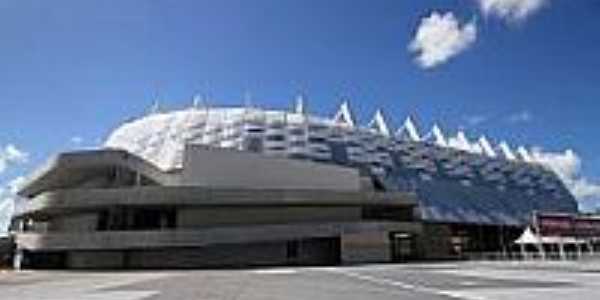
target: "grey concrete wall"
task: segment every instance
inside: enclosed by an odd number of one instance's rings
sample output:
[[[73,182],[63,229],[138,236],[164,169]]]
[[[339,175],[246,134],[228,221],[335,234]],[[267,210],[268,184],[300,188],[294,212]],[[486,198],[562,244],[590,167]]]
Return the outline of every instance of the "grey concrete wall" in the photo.
[[[113,269],[122,268],[124,263],[124,254],[120,251],[74,251],[68,253],[66,265],[68,268],[79,269],[89,269],[93,268],[102,269]]]
[[[300,264],[334,264],[338,262],[339,256],[339,249],[336,238],[329,239],[310,239],[299,241],[297,245],[297,257],[288,256],[288,241],[254,243],[242,244],[223,244],[200,247],[153,249],[143,249],[112,251],[68,251],[66,266],[70,268],[80,269],[85,268],[109,269],[126,268],[134,269],[147,268],[191,268],[214,267],[231,267]]]
[[[69,215],[58,216],[50,220],[47,227],[48,231],[69,232],[91,232],[96,230],[98,219],[98,215],[97,211],[92,213],[88,213]]]
[[[286,263],[286,243],[269,243],[238,245],[218,245],[206,247],[194,248],[161,249],[157,250],[138,250],[128,252],[128,268],[188,268],[230,266],[261,265],[274,265]]]
[[[421,257],[429,259],[455,258],[455,255],[451,255],[451,233],[450,229],[447,225],[437,224],[423,224],[423,234],[418,237],[417,244]]]
[[[292,190],[274,189],[213,188],[188,186],[181,187],[146,186],[137,188],[99,189],[84,189],[62,190],[41,193],[27,203],[17,216],[42,212],[46,215],[59,215],[81,211],[95,210],[100,207],[121,206],[163,205],[192,207],[215,206],[279,205],[283,206],[306,205],[335,206],[362,205],[374,205],[397,206],[411,208],[417,203],[414,194],[392,192],[384,193],[356,191],[322,190],[296,189]]]
[[[0,268],[8,266],[11,263],[10,258],[12,254],[13,250],[13,244],[11,239],[7,237],[0,237]]]
[[[361,215],[361,209],[359,206],[349,207],[249,207],[243,208],[237,207],[233,207],[225,209],[221,208],[183,208],[178,210],[177,215],[177,225],[180,230],[215,226],[250,224],[254,225],[265,224],[289,224],[301,222],[341,222],[360,221]]]
[[[437,246],[422,243],[423,228],[421,223],[407,223],[398,223],[393,227],[391,227],[386,230],[376,230],[341,234],[341,240],[342,262],[347,263],[388,262],[392,260],[391,243],[389,236],[390,232],[399,232],[408,233],[414,236],[417,248],[415,253],[417,257],[422,257],[423,248],[417,246],[428,248]]]
[[[167,173],[162,171],[152,164],[137,156],[122,150],[105,150],[93,150],[62,153],[51,159],[27,178],[29,179],[18,193],[22,196],[31,197],[41,192],[66,188],[72,188],[73,183],[77,183],[88,178],[103,169],[106,171],[118,166],[139,173],[148,178],[163,185],[178,185],[181,180],[178,172],[171,172]]]
[[[341,248],[342,256],[341,258],[343,263],[355,263],[378,262],[391,262],[390,243],[388,236],[388,232],[364,232],[366,233],[348,234],[342,235],[341,240]]]
[[[411,228],[418,227],[418,224],[410,223],[380,222],[339,222],[337,223],[307,223],[285,224],[253,225],[223,226],[203,229],[187,230],[139,231],[103,231],[79,233],[50,233],[42,234],[29,232],[16,234],[16,243],[23,249],[39,251],[82,250],[101,250],[140,249],[174,247],[194,247],[218,244],[236,244],[313,238],[334,237],[346,234],[354,234],[364,232],[405,231]]]
[[[203,146],[190,145],[186,147],[184,158],[184,169],[182,175],[182,185],[221,187],[236,187],[262,189],[314,189],[343,190],[360,190],[359,170],[332,165],[290,159],[267,157],[261,154],[221,149],[209,149]]]

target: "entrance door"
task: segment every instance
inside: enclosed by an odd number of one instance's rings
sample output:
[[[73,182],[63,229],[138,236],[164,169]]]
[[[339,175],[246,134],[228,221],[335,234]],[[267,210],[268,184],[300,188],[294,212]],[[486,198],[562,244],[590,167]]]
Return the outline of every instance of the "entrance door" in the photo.
[[[414,236],[409,233],[395,232],[390,234],[391,258],[393,262],[404,262],[415,258],[415,247]]]

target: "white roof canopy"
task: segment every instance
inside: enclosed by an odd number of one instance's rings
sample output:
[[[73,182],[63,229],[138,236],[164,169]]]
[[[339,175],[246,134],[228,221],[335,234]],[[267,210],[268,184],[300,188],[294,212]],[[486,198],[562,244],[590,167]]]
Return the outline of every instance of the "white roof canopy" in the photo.
[[[518,239],[513,242],[516,244],[538,244],[542,241],[538,235],[534,234],[530,227],[527,227]]]
[[[514,241],[515,244],[523,245],[532,244],[579,244],[586,243],[586,241],[569,236],[541,236],[537,234],[532,231],[531,227],[528,226],[523,232],[519,238]]]

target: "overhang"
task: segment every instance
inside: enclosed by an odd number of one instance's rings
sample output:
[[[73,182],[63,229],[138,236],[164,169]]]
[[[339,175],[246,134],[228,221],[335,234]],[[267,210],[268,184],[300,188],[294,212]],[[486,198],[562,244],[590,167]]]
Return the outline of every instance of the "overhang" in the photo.
[[[283,206],[363,206],[368,205],[413,207],[417,204],[415,194],[398,192],[388,193],[360,191],[355,192],[334,190],[313,190],[251,189],[213,188],[182,186],[145,186],[120,189],[75,189],[44,192],[29,200],[25,206],[14,216],[33,215],[50,215],[65,214],[77,211],[91,211],[106,207],[123,206]]]
[[[176,181],[178,176],[176,173],[172,173],[164,172],[145,160],[124,150],[108,149],[101,150],[90,150],[62,153],[52,158],[44,165],[35,171],[31,176],[26,179],[26,183],[18,192],[19,196],[30,198],[44,191],[54,190],[73,186],[100,171],[107,170],[108,168],[121,167],[137,172],[162,185],[169,185]]]

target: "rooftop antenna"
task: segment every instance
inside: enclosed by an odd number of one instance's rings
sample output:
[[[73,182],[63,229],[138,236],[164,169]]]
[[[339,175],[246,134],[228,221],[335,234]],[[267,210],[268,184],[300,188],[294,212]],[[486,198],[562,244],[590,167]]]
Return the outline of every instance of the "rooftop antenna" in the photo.
[[[203,94],[196,94],[193,98],[193,104],[192,104],[194,109],[207,108],[208,106],[206,99],[206,96]]]
[[[252,94],[248,91],[247,90],[244,94],[244,106],[247,108],[251,108],[252,106]]]
[[[160,104],[158,100],[155,100],[151,106],[149,112],[150,115],[160,113]]]
[[[193,105],[192,103],[193,108],[198,109],[202,104],[202,96],[198,95],[195,95],[193,98]]]
[[[295,102],[294,112],[297,114],[299,114],[304,115],[306,112],[305,100],[305,96],[301,93],[297,95]]]
[[[154,85],[154,100],[149,110],[148,114],[156,114],[160,113],[161,109],[160,102],[160,91],[159,82],[155,82]]]

